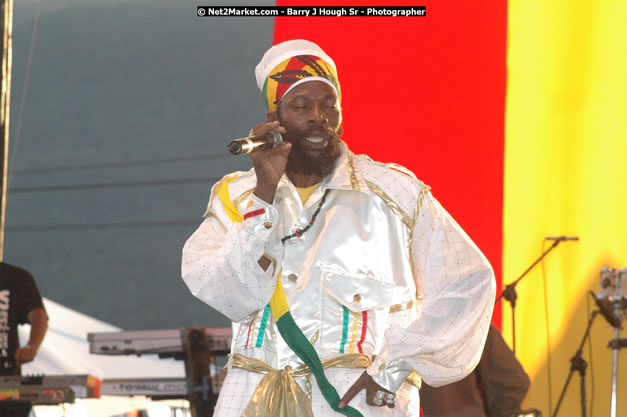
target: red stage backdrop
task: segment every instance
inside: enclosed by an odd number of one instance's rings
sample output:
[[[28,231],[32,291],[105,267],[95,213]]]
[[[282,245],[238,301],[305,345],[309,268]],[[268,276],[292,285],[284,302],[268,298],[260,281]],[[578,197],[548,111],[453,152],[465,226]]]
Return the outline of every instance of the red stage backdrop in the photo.
[[[495,1],[477,2],[407,2],[395,1],[394,6],[410,5],[427,7],[425,17],[278,17],[275,24],[275,43],[290,39],[302,38],[317,42],[336,62],[343,95],[344,139],[355,153],[364,153],[381,162],[395,162],[407,167],[432,188],[433,194],[455,218],[487,256],[495,269],[500,294],[502,251],[504,131],[506,70],[507,3]],[[277,1],[277,6],[364,6],[385,5],[379,1],[316,1],[298,2]],[[500,327],[501,309],[496,308],[493,321]]]

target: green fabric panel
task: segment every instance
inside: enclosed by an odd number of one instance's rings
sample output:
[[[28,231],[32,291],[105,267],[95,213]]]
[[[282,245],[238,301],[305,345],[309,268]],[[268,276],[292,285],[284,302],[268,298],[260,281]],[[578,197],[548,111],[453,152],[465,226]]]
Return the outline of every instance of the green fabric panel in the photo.
[[[359,411],[349,406],[343,409],[339,409],[338,405],[341,398],[335,389],[328,380],[316,351],[297,325],[290,313],[286,313],[276,322],[278,330],[286,343],[292,350],[311,370],[316,380],[318,386],[321,392],[334,411],[349,417],[364,417]]]

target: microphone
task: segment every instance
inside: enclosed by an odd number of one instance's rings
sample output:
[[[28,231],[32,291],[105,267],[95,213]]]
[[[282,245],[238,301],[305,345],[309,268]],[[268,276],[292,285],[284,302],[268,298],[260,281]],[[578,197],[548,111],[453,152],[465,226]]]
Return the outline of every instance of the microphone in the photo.
[[[560,237],[553,236],[549,236],[544,238],[546,239],[544,240],[557,241],[578,241],[580,237],[576,236],[558,236]]]
[[[617,329],[622,328],[621,324],[621,320],[617,316],[614,311],[612,307],[612,303],[610,300],[599,298],[591,291],[588,291],[594,299],[598,308],[600,312],[611,326]]]
[[[230,153],[234,155],[247,154],[260,149],[269,149],[279,145],[282,141],[282,137],[280,133],[275,131],[271,131],[261,136],[250,136],[233,140],[228,146]]]

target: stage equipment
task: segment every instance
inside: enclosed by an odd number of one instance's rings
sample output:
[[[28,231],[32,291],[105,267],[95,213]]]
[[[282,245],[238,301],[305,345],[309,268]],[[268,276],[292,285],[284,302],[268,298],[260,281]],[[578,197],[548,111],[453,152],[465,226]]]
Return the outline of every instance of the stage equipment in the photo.
[[[149,397],[156,400],[167,399],[187,398],[192,392],[188,389],[187,378],[129,378],[127,379],[103,379],[101,387],[101,395],[120,396],[137,396],[139,395]]]
[[[586,417],[586,392],[585,375],[587,366],[587,362],[582,358],[582,348],[589,334],[590,329],[595,317],[600,312],[595,310],[590,317],[584,336],[574,356],[570,359],[571,365],[569,373],[563,388],[554,412],[551,416],[556,417],[574,371],[579,371],[580,375],[580,390],[581,412],[582,417]]]
[[[566,241],[578,241],[578,236],[562,236],[558,237],[546,237],[545,240],[550,240],[554,242],[539,258],[532,263],[530,267],[526,270],[513,282],[507,285],[495,302],[495,306],[503,297],[510,303],[512,312],[512,349],[515,355],[516,351],[516,342],[515,319],[515,310],[517,295],[515,288],[518,283],[552,250],[561,242]]]
[[[626,280],[627,268],[620,269],[620,270],[607,267],[603,267],[601,270],[599,282],[600,289],[599,298],[605,298],[622,297],[623,300],[627,299],[627,278]]]
[[[146,395],[155,398],[187,398],[190,403],[192,417],[211,417],[224,377],[216,363],[216,356],[226,357],[230,351],[232,335],[232,328],[205,328],[200,327],[179,329],[94,333],[89,333],[90,353],[113,355],[129,355],[158,354],[160,358],[171,357],[185,361],[186,379],[151,378],[151,379],[103,380],[103,392],[113,395]]]
[[[617,417],[618,375],[619,350],[627,345],[627,339],[620,339],[620,332],[627,307],[627,268],[617,269],[606,267],[602,267],[600,275],[600,291],[599,296],[595,298],[604,316],[614,329],[615,337],[610,341],[608,345],[613,351],[612,386],[610,414],[611,417]]]
[[[158,354],[160,358],[173,357],[177,359],[184,359],[184,329],[167,329],[165,330],[148,330],[92,333],[88,333],[87,337],[90,344],[90,353],[109,355],[127,355]],[[230,351],[232,332],[231,328],[201,328],[207,339],[208,349],[215,354],[227,355]]]
[[[66,403],[73,403],[76,398],[100,398],[100,388],[101,382],[97,377],[90,375],[52,375],[48,376],[0,376],[0,402],[5,401],[18,401],[29,402],[34,405],[52,405]]]
[[[612,388],[610,417],[617,417],[618,371],[618,354],[620,349],[627,346],[627,339],[621,339],[619,335],[627,308],[627,268],[619,269],[604,267],[601,270],[599,283],[601,291],[597,297],[591,290],[590,295],[594,298],[599,310],[595,310],[590,318],[584,337],[576,353],[570,360],[571,368],[555,410],[552,416],[556,417],[572,375],[575,370],[579,371],[581,378],[581,416],[586,417],[586,403],[585,372],[587,365],[586,361],[581,357],[582,348],[589,334],[590,328],[596,315],[600,312],[614,329],[616,337],[610,341],[608,345],[613,351]]]

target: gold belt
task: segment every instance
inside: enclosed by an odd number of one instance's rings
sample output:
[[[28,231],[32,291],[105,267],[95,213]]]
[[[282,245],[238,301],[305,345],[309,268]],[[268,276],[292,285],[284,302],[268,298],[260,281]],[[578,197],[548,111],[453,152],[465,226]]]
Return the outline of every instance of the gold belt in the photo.
[[[310,377],[312,373],[310,369],[304,364],[292,369],[289,365],[281,370],[275,369],[263,361],[238,354],[233,354],[231,361],[231,367],[265,375],[258,385],[249,402],[240,417],[314,417],[311,409],[310,400],[293,377]],[[347,368],[351,369],[366,368],[372,363],[367,355],[352,353],[321,361],[323,368]],[[411,384],[419,387],[420,379],[415,372],[407,378]]]

